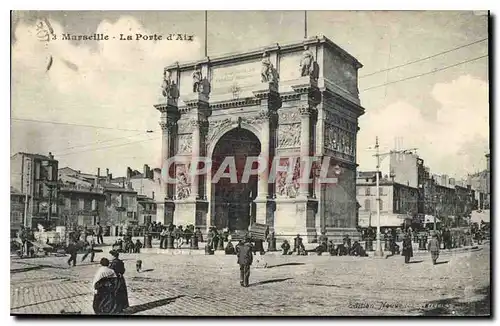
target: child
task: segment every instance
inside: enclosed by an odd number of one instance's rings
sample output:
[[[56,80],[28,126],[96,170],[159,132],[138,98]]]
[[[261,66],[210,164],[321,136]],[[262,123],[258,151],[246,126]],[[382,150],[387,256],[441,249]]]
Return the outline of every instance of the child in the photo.
[[[142,268],[142,260],[137,260],[136,263],[136,268],[137,272],[140,272]]]

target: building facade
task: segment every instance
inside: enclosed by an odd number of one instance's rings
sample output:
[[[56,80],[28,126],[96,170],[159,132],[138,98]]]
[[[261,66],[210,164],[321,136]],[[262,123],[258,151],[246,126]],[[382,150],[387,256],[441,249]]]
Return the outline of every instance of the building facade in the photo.
[[[160,124],[163,131],[162,153],[164,174],[175,181],[164,182],[165,204],[165,221],[184,225],[193,224],[203,229],[213,226],[228,227],[233,230],[246,230],[252,222],[269,224],[279,238],[290,238],[299,233],[308,241],[313,241],[324,228],[333,239],[348,233],[356,236],[356,142],[358,129],[358,119],[365,111],[360,105],[358,86],[358,69],[363,66],[352,56],[325,37],[316,37],[297,43],[272,46],[244,53],[204,59],[198,62],[171,65],[164,70],[163,96],[155,107],[161,114]],[[269,165],[248,180],[232,182],[227,178],[212,183],[214,167],[221,165],[227,157],[233,157],[238,164],[236,174],[240,175],[247,156],[258,156],[270,163],[279,157],[280,167],[289,164],[289,169],[272,174]],[[318,175],[311,173],[314,183],[298,182],[305,169],[291,169],[299,159],[312,156],[326,166],[327,177],[337,176],[336,183],[322,183]],[[190,166],[197,165],[200,156],[212,161],[212,171],[199,175],[189,173]],[[177,162],[169,165],[171,157],[177,157]]]
[[[153,222],[157,222],[157,214],[156,203],[155,199],[142,195],[137,195],[137,201],[138,209],[137,207],[138,221],[138,225],[147,225]]]
[[[11,186],[24,194],[28,193],[30,199],[27,223],[28,227],[35,228],[40,224],[47,228],[52,228],[59,224],[58,207],[58,191],[57,187],[58,181],[58,162],[50,152],[47,156],[38,154],[24,153],[20,152],[11,157]]]
[[[138,225],[137,202],[137,192],[130,187],[123,187],[108,183],[103,183],[104,193],[106,198],[105,213],[105,219],[101,224],[110,228],[110,235],[119,235],[123,230],[125,228],[129,226]]]
[[[10,221],[11,237],[14,237],[24,224],[25,212],[26,194],[21,193],[20,191],[11,186],[10,189],[10,198],[11,202],[10,207]],[[28,205],[28,211],[30,209]],[[29,204],[29,198],[28,201]]]
[[[380,208],[381,222],[381,226],[386,227],[401,227],[407,221],[411,222],[418,213],[418,202],[419,196],[418,189],[404,184],[397,183],[388,178],[383,177],[380,172],[379,189],[380,200],[378,202]],[[377,214],[377,199],[376,172],[359,172],[356,185],[357,191],[357,199],[360,205],[358,226],[366,228],[371,226],[374,227],[378,225]]]

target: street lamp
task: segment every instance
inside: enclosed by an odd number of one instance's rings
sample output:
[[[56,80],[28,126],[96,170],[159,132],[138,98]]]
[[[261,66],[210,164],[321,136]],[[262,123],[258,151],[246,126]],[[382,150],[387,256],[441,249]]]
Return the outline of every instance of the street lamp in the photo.
[[[376,155],[375,155],[377,160],[376,171],[376,199],[377,224],[377,228],[376,245],[375,256],[379,257],[383,257],[384,255],[381,244],[381,230],[380,207],[380,188],[379,181],[380,159],[379,146],[378,137],[376,137],[376,143],[375,147],[376,151]]]

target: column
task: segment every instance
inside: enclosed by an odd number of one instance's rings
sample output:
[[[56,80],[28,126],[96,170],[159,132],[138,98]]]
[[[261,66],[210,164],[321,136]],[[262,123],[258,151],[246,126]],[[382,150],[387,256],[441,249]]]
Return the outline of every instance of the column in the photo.
[[[169,172],[167,164],[167,160],[169,159],[170,155],[170,147],[171,131],[172,127],[171,126],[171,122],[167,121],[159,122],[162,130],[162,167],[163,189],[165,198],[169,198],[171,194],[169,190],[171,185],[167,182],[167,177]]]
[[[196,120],[191,121],[193,127],[192,140],[192,148],[191,171],[194,171],[198,168],[198,164],[200,156],[200,121]],[[192,173],[191,186],[191,196],[194,200],[199,198],[199,175],[195,173]]]
[[[260,156],[261,160],[260,164],[265,164],[265,171],[259,173],[258,184],[258,197],[261,199],[267,199],[268,195],[269,186],[268,181],[269,169],[271,162],[269,162],[270,158],[269,154],[270,148],[270,119],[269,114],[265,113],[265,119],[262,125],[261,136],[261,151]]]
[[[301,170],[303,167],[303,160],[308,159],[310,152],[310,126],[311,110],[308,105],[300,108],[301,120],[301,145],[300,149],[301,165]],[[299,190],[299,196],[308,198],[310,194],[309,193],[309,184],[306,182],[301,182]],[[307,180],[309,176],[303,178],[304,181],[308,181]],[[304,171],[304,173],[308,173],[311,171]]]

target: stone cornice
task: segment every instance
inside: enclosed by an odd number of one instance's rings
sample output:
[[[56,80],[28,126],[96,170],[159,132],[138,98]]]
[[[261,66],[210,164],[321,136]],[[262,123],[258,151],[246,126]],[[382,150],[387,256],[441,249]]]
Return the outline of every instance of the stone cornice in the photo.
[[[358,69],[362,67],[362,65],[358,60],[325,36],[316,36],[299,42],[295,42],[287,44],[275,44],[244,52],[245,53],[231,53],[219,56],[210,57],[209,61],[212,66],[222,65],[233,62],[257,59],[260,59],[264,51],[270,52],[277,51],[284,53],[296,51],[297,52],[301,52],[304,45],[323,45],[339,55],[354,65]],[[179,64],[177,63],[168,66],[164,69],[169,70],[177,69],[184,70],[190,70],[197,64],[204,62],[208,62],[208,58],[202,61],[198,60]]]
[[[223,101],[212,103],[210,103],[210,107],[212,110],[227,109],[241,107],[255,106],[259,106],[261,104],[261,100],[256,98],[242,98],[238,99],[234,99]]]
[[[327,89],[325,89],[322,93],[324,100],[332,100],[335,102],[339,102],[342,107],[345,107],[353,111],[357,114],[358,117],[364,114],[365,113],[365,109],[358,104],[353,102],[338,94]]]

